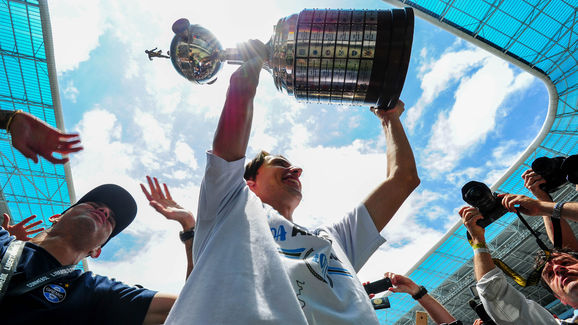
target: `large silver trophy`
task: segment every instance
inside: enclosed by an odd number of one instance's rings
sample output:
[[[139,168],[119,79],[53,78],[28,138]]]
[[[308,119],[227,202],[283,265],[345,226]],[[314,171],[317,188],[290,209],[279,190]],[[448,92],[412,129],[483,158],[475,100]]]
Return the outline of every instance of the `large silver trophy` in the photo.
[[[272,74],[277,89],[292,95],[299,101],[328,103],[346,105],[368,105],[387,109],[395,106],[402,90],[409,63],[413,36],[414,15],[411,8],[386,10],[332,10],[306,9],[297,14],[280,19],[274,29],[274,34],[267,44],[270,54],[263,67]],[[211,32],[198,25],[191,24],[185,19],[180,19],[173,24],[174,37],[171,44],[170,56],[175,69],[184,77],[197,84],[210,84],[214,82],[223,62],[239,64],[248,59],[242,56],[240,49],[224,49]]]

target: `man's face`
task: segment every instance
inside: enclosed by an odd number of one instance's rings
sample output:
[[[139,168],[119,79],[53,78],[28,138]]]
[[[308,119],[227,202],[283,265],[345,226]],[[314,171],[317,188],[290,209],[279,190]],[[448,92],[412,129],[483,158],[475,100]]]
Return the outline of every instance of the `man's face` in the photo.
[[[546,264],[542,272],[542,277],[562,303],[572,306],[574,308],[578,308],[578,260],[569,254],[563,253],[554,253],[551,259]]]
[[[291,205],[295,208],[299,203],[302,197],[300,177],[302,172],[301,168],[294,166],[284,157],[271,155],[266,157],[264,162],[257,171],[257,175],[254,181],[254,185],[250,186],[253,191],[262,201],[275,207],[275,202],[279,202]]]
[[[96,202],[85,202],[72,207],[61,216],[58,221],[61,227],[70,227],[74,233],[78,234],[78,238],[82,241],[82,246],[93,247],[100,246],[106,242],[113,230],[116,224],[113,211],[104,204]]]

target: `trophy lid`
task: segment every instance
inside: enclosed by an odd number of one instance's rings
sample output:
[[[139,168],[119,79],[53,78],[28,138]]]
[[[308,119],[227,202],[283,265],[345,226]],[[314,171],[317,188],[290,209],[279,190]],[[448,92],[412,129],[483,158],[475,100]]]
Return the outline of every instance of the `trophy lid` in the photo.
[[[192,82],[199,84],[211,84],[217,80],[216,75],[222,67],[219,55],[223,49],[220,43],[210,31],[203,27],[195,24],[191,25],[187,19],[183,18],[178,20],[173,24],[172,29],[175,35],[171,43],[170,52],[171,61],[175,69],[183,76]]]

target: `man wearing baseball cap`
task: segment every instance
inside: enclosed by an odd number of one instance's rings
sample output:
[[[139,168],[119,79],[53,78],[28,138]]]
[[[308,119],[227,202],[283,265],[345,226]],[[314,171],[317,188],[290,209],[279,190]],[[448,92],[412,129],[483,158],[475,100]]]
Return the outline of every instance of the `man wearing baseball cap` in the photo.
[[[112,279],[77,269],[77,264],[85,257],[98,257],[103,246],[132,222],[136,216],[137,208],[135,200],[124,188],[113,184],[105,184],[92,189],[67,210],[49,218],[53,225],[26,242],[15,240],[4,228],[0,228],[0,324],[156,324],[163,323],[176,299],[174,295],[161,294],[141,287],[133,287]],[[53,128],[41,120],[25,112],[0,110],[0,129],[5,129],[12,137],[12,145],[25,156],[37,163],[40,156],[53,163],[62,164],[68,161],[67,157],[55,157],[54,152],[64,155],[82,150],[78,134],[67,134]]]
[[[62,213],[48,218],[52,223],[51,227],[41,232],[27,243],[23,242],[20,255],[0,306],[0,313],[3,324],[35,324],[41,321],[52,323],[65,324],[156,324],[163,323],[177,296],[158,293],[144,288],[133,287],[109,278],[78,270],[75,266],[84,258],[89,256],[95,258],[100,255],[102,246],[129,225],[136,217],[137,207],[134,198],[122,187],[112,184],[107,184],[96,187],[86,194],[76,203]],[[0,258],[4,258],[17,242],[4,229],[0,228]]]

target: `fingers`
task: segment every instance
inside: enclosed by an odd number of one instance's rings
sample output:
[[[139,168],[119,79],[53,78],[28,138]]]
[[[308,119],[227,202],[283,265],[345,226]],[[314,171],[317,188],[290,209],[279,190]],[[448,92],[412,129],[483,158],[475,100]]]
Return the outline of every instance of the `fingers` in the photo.
[[[79,134],[77,133],[68,133],[66,134],[58,131],[60,139],[61,138],[68,139],[75,138],[79,138]]]
[[[8,214],[4,213],[3,215],[4,219],[3,217],[2,227],[5,229],[9,226],[10,218],[10,216]]]
[[[473,225],[479,220],[483,218],[483,217],[477,208],[466,206],[467,207],[462,207],[459,212],[460,215],[464,224],[468,229]]]
[[[29,230],[26,231],[26,234],[29,235],[30,235],[44,231],[45,229],[44,227],[40,227],[40,228]]]
[[[158,196],[162,199],[166,199],[164,195],[160,185],[157,178],[155,177],[153,178],[155,186],[155,191],[156,191]]]
[[[166,184],[167,183],[163,183],[163,186],[165,191],[166,197],[167,199],[172,201],[173,200],[168,188]]]
[[[145,185],[144,186],[141,182],[140,186],[142,191],[149,202],[153,200],[152,196],[149,193],[146,188]],[[147,178],[148,180],[148,175]]]
[[[81,145],[80,147],[68,148],[58,148],[53,151],[54,152],[61,154],[65,154],[64,155],[77,152],[82,150],[84,149]]]
[[[38,216],[34,215],[33,215],[31,216],[26,218],[21,221],[20,224],[24,225]],[[42,223],[42,221],[37,221],[38,223]]]
[[[40,155],[48,161],[54,164],[63,164],[69,161],[69,160],[67,157],[57,158],[53,156],[52,157],[52,153],[48,154],[40,153]],[[38,162],[38,158],[36,156],[36,160],[32,159],[35,161],[36,164]]]
[[[53,151],[58,153],[65,154],[77,152],[83,150],[83,146],[78,146],[74,147],[80,143],[79,139],[73,141],[67,142],[62,141],[57,144],[55,149]]]
[[[31,224],[24,227],[22,228],[26,230],[27,230],[35,227],[43,223],[42,222],[41,220],[34,222]]]

